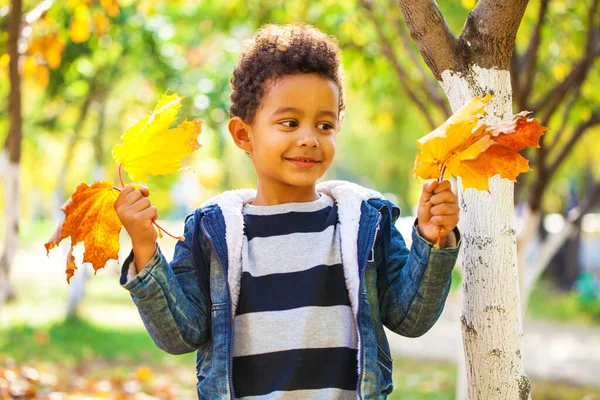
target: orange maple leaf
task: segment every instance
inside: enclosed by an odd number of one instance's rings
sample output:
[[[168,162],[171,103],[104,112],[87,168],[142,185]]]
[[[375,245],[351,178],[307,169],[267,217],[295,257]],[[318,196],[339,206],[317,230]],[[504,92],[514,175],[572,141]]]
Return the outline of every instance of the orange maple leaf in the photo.
[[[69,282],[76,268],[72,252],[75,245],[83,241],[85,246],[83,262],[90,262],[95,271],[105,266],[106,262],[110,259],[118,260],[119,242],[119,235],[122,225],[114,209],[114,204],[118,195],[113,188],[113,182],[94,182],[91,187],[84,183],[80,184],[70,198],[61,208],[65,215],[65,219],[45,245],[48,252],[67,237],[71,236],[71,244],[66,263],[67,282]]]
[[[414,165],[414,173],[423,179],[446,178],[450,176],[461,177],[464,189],[469,188],[489,191],[488,179],[497,174],[514,182],[519,174],[530,170],[527,160],[516,152],[530,146],[539,147],[538,139],[548,128],[540,125],[538,119],[532,118],[532,113],[527,111],[520,112],[510,119],[491,125],[482,124],[473,131],[485,114],[484,106],[491,100],[491,94],[482,98],[476,97],[456,112],[442,125],[416,142],[421,151],[416,157]]]

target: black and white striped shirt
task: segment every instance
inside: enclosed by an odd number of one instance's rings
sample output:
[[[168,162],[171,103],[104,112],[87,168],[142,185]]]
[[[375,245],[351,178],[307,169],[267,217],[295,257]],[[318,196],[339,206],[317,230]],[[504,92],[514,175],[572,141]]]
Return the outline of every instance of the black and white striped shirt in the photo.
[[[237,398],[254,399],[356,399],[357,378],[357,333],[344,278],[340,249],[340,237],[336,204],[330,196],[322,193],[320,199],[310,202],[262,206],[244,205],[245,234],[242,251],[242,279],[240,296],[234,321],[233,372],[234,389]]]

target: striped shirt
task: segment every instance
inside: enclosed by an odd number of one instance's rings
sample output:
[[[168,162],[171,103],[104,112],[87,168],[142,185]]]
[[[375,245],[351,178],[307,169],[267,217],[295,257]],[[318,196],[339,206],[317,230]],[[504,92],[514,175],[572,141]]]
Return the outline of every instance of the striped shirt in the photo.
[[[233,380],[236,397],[247,399],[356,399],[357,378],[357,334],[344,277],[341,259],[337,207],[332,197],[322,193],[320,199],[312,202],[282,204],[271,206],[244,205],[245,232],[242,250],[242,276],[240,297],[234,321]]]

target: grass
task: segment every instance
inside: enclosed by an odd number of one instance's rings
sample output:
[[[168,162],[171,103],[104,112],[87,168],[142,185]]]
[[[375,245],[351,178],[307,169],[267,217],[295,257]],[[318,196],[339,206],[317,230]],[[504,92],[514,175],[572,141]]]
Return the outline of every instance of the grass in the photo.
[[[167,361],[184,364],[191,363],[195,360],[191,355],[175,356],[169,355],[157,348],[145,330],[139,329],[100,326],[84,319],[70,319],[65,321],[38,327],[24,325],[16,326],[2,333],[0,337],[0,353],[8,354],[19,363],[58,362],[73,367],[91,359],[100,359],[129,364],[158,364]]]
[[[528,316],[538,320],[547,320],[561,322],[573,322],[588,325],[600,325],[600,297],[583,301],[575,291],[563,292],[557,289],[548,280],[541,280],[535,286],[530,296],[528,306]]]
[[[39,327],[21,325],[0,332],[0,354],[12,357],[18,364],[44,369],[44,365],[54,365],[66,378],[86,365],[85,378],[92,380],[110,379],[123,379],[142,366],[151,366],[153,371],[172,369],[171,378],[190,393],[193,393],[194,380],[193,376],[195,355],[192,353],[179,356],[168,355],[155,347],[145,330],[139,328],[125,329],[118,327],[101,326],[86,320],[75,319]],[[394,357],[394,376],[395,390],[389,398],[393,400],[407,399],[416,400],[454,400],[457,371],[456,366],[450,363],[421,361],[404,358]],[[533,389],[532,398],[539,400],[600,400],[600,388],[580,387],[562,383],[532,380]],[[179,379],[183,370],[187,371],[184,379]]]
[[[438,362],[426,362],[403,358],[394,358],[394,391],[388,399],[393,400],[451,400],[455,398],[455,393],[457,374],[457,369],[454,364]],[[538,400],[600,400],[600,388],[575,386],[562,382],[549,382],[532,379],[532,398]]]

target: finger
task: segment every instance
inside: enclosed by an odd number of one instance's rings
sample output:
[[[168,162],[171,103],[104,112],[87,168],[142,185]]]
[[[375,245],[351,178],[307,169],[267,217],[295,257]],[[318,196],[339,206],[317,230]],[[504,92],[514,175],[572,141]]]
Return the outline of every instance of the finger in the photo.
[[[150,201],[147,197],[142,197],[134,203],[129,207],[130,212],[131,212],[135,213],[140,212],[152,206],[151,202]]]
[[[431,216],[448,215],[454,215],[459,214],[460,210],[460,209],[456,203],[442,203],[435,206],[433,206],[430,210]]]
[[[133,204],[144,197],[142,193],[138,189],[131,191],[126,197],[124,201],[126,205],[131,205]]]
[[[119,203],[119,204],[124,201],[124,199],[135,189],[132,184],[128,184],[122,189],[121,190],[117,199],[115,202],[115,203]]]
[[[446,228],[451,226],[453,227],[457,225],[458,223],[458,216],[448,216],[444,215],[442,216],[433,216],[430,220],[431,224],[435,225],[434,226],[438,227],[442,226],[443,227],[447,230]]]
[[[148,197],[150,193],[148,188],[144,186],[141,186],[139,190],[144,197]]]
[[[433,181],[423,185],[422,195],[421,196],[420,203],[424,203],[428,202],[433,194],[433,192],[438,183],[437,181]]]
[[[440,193],[440,192],[448,190],[451,191],[451,185],[450,181],[446,180],[444,180],[438,184],[434,189],[434,194]]]
[[[453,192],[449,191],[444,191],[433,195],[430,200],[431,204],[435,206],[436,205],[444,203],[458,203],[458,197]]]
[[[137,212],[136,217],[137,219],[145,221],[149,221],[150,223],[156,219],[157,215],[157,210],[155,206],[151,206],[138,213]]]

